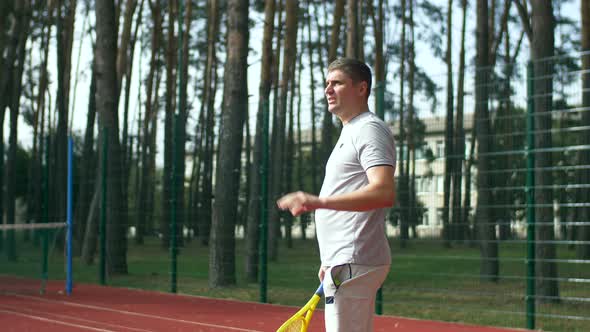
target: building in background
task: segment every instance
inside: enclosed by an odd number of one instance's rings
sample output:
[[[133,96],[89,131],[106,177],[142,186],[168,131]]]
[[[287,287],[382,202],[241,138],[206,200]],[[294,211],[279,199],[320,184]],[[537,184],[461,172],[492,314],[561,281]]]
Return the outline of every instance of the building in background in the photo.
[[[442,213],[444,205],[443,195],[444,191],[444,182],[445,160],[444,156],[445,144],[445,126],[446,118],[442,116],[434,116],[421,119],[425,126],[425,133],[424,137],[425,145],[416,151],[416,166],[415,170],[416,182],[416,198],[423,206],[422,215],[418,217],[419,224],[416,228],[419,237],[436,237],[440,235],[442,227]],[[471,134],[473,125],[473,112],[465,115],[464,121],[465,139],[465,149],[464,160],[468,160],[472,142]],[[472,165],[471,188],[471,203],[475,203],[476,196],[475,179],[476,169]],[[391,128],[398,142],[399,129],[397,121]],[[398,228],[388,225],[388,234],[398,235]],[[398,159],[397,164],[398,171],[401,164]],[[399,160],[399,146],[397,146],[397,155]],[[464,189],[464,179],[461,185]],[[396,171],[396,177],[400,173]],[[462,195],[466,194],[463,189]]]

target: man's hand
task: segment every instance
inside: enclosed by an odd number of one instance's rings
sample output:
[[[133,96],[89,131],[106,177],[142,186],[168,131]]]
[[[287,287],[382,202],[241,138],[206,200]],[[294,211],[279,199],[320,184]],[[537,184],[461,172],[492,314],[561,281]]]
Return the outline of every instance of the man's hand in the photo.
[[[321,202],[319,197],[311,194],[300,191],[296,192],[290,193],[280,198],[277,202],[277,206],[282,210],[289,210],[293,216],[297,216],[303,213],[315,210],[321,206]]]
[[[323,282],[325,275],[326,272],[328,268],[329,267],[321,266],[318,272],[318,277],[321,283],[322,282]]]

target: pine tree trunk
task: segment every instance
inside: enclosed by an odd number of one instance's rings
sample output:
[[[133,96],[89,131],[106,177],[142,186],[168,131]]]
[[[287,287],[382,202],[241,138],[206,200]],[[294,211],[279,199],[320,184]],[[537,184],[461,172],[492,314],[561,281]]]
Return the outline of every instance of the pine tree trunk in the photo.
[[[453,5],[452,0],[448,0],[447,25],[447,46],[445,60],[447,67],[447,85],[446,116],[445,129],[444,152],[445,154],[443,194],[442,232],[443,246],[447,248],[451,246],[452,234],[450,223],[451,216],[454,215],[454,211],[450,211],[452,190],[457,190],[451,186],[453,178],[457,176],[453,171],[453,167],[455,158],[453,139],[454,134],[453,113],[454,106],[453,89],[452,43],[452,9]]]
[[[127,70],[129,68],[128,64],[131,64],[133,59],[128,55],[130,52],[130,46],[132,35],[132,25],[133,17],[137,4],[137,0],[127,0],[125,6],[123,28],[121,33],[117,56],[117,94],[119,99],[122,87],[123,77],[126,76],[126,80],[130,81],[130,76],[127,76]],[[122,0],[118,2],[121,4]],[[121,145],[124,146],[125,142]],[[129,85],[128,81],[126,84]]]
[[[316,103],[315,92],[315,84],[314,67],[315,69],[313,58],[314,51],[311,32],[311,15],[309,2],[311,1],[308,0],[308,14],[307,39],[310,80],[310,103],[311,125],[311,161],[312,167],[310,171],[312,184],[312,193],[318,193],[318,174],[317,170],[318,160],[318,150],[316,134],[317,130],[316,125],[316,116],[317,118],[315,103]],[[318,52],[322,52],[322,47],[318,47]]]
[[[359,37],[358,28],[358,6],[357,0],[347,0],[347,33],[346,56],[352,58],[359,58],[359,45],[358,41]]]
[[[184,246],[184,238],[181,233],[186,221],[185,216],[186,212],[185,195],[185,168],[186,148],[185,143],[187,138],[186,129],[188,115],[187,102],[187,84],[188,80],[189,50],[190,33],[192,20],[192,1],[188,1],[186,5],[183,22],[184,28],[182,43],[182,66],[179,70],[181,76],[179,89],[180,93],[179,99],[177,133],[176,156],[176,175],[177,173],[176,188],[177,193],[176,196],[177,226],[178,246]]]
[[[137,4],[137,0],[127,0],[125,7],[124,20],[117,57],[117,100],[119,100],[122,88],[123,77],[125,77],[125,83],[122,137],[121,142],[122,170],[122,179],[121,183],[123,199],[121,203],[125,215],[127,215],[129,208],[128,191],[129,183],[130,163],[127,157],[131,149],[129,146],[129,106],[130,92],[133,69],[133,60],[135,43],[138,33],[138,28],[141,23],[142,11],[140,10],[134,32],[132,34],[132,23]],[[143,0],[141,6],[143,8]]]
[[[214,105],[217,79],[216,70],[217,65],[216,52],[216,48],[220,24],[220,15],[219,4],[217,0],[213,0],[208,3],[209,16],[208,17],[208,38],[207,63],[205,71],[204,89],[203,96],[203,106],[206,110],[205,124],[204,125],[205,145],[200,160],[203,160],[202,185],[202,193],[200,197],[201,212],[199,218],[199,235],[201,244],[205,246],[209,243],[212,215],[213,177],[213,162],[214,150],[213,143],[214,139],[215,113]]]
[[[14,46],[16,50],[15,62],[16,66],[11,70],[12,76],[10,91],[10,126],[8,154],[6,160],[6,224],[16,224],[15,213],[16,196],[17,182],[16,184],[17,175],[16,160],[18,144],[17,139],[18,123],[18,119],[20,111],[20,99],[22,91],[22,78],[24,69],[26,42],[27,42],[30,26],[30,1],[24,1],[15,6],[15,11],[17,22],[14,32],[17,36],[12,40],[17,42]],[[14,230],[9,230],[7,234],[7,257],[9,261],[16,261],[17,257],[15,234]]]
[[[507,30],[508,14],[510,8],[511,2],[504,2],[504,6],[503,13],[498,22],[496,19],[496,0],[491,3],[490,15],[489,62],[492,67],[495,67],[498,58],[497,51],[503,39],[504,32],[508,34]],[[491,133],[494,138],[490,143],[490,152],[495,152],[501,149],[506,149],[506,146],[500,146],[507,141],[504,134],[506,121],[501,113],[505,112],[505,100],[501,93],[495,95],[503,100],[498,100],[498,109],[496,115],[496,119],[490,127]],[[497,225],[498,233],[498,240],[502,241],[509,236],[510,231],[509,218],[510,209],[491,209],[491,220]],[[506,192],[501,189],[497,190],[496,188],[501,188],[509,185],[507,182],[510,178],[506,176],[501,181],[497,181],[491,194],[492,200],[500,205],[510,205],[513,201],[510,197],[510,192]],[[509,160],[509,156],[501,156],[494,158],[495,165],[493,167],[496,169],[505,169],[512,165]],[[498,34],[495,32],[497,27],[499,28]]]
[[[408,81],[409,94],[408,101],[408,129],[407,142],[408,156],[406,165],[407,175],[407,197],[408,216],[402,230],[400,231],[406,239],[409,239],[409,228],[417,222],[415,222],[416,216],[415,169],[415,154],[416,146],[415,141],[416,121],[416,116],[414,107],[415,91],[415,73],[416,71],[415,60],[414,15],[414,4],[412,0],[409,3],[409,18],[410,38],[408,60],[409,64]]]
[[[365,37],[367,21],[368,18],[365,10],[365,6],[363,5],[364,1],[362,0],[357,0],[357,54],[357,58],[361,61],[366,62],[365,57],[365,51],[364,47],[365,43]]]
[[[514,65],[511,56],[512,51],[510,43],[510,34],[507,32],[504,38],[505,46],[504,80],[502,83],[498,113],[494,126],[494,132],[499,136],[496,140],[499,148],[506,151],[514,151],[520,148],[516,146],[513,136],[514,130],[516,128],[512,114],[511,85],[511,79],[513,75]],[[498,182],[500,189],[494,193],[494,200],[499,205],[508,206],[514,202],[515,198],[514,191],[505,188],[511,186],[512,178],[508,172],[518,164],[519,160],[511,155],[505,155],[496,157],[497,163],[497,169],[505,171],[504,175]],[[498,223],[499,235],[499,241],[510,239],[512,236],[510,221],[515,213],[514,209],[507,208],[505,209],[496,209],[495,214],[495,219]],[[507,29],[507,21],[503,21],[503,30]],[[517,54],[517,50],[513,53]]]
[[[56,220],[66,220],[66,191],[57,188],[66,188],[67,178],[67,151],[68,119],[70,83],[71,59],[73,37],[74,23],[76,11],[76,0],[65,1],[65,5],[60,2],[57,6],[57,60],[58,77],[57,82],[57,105],[58,119],[57,128],[53,145],[55,148],[54,162],[55,168],[50,172],[56,176],[50,177],[50,190],[56,194],[53,197],[53,208],[50,208],[50,216]],[[65,16],[62,16],[62,9],[65,9]]]
[[[377,15],[376,15],[372,2],[367,2],[368,12],[369,16],[371,16],[373,22],[373,26],[375,43],[375,56],[374,75],[376,84],[375,85],[376,94],[380,93],[384,94],[385,86],[385,66],[383,50],[383,21],[384,17],[383,12],[383,0],[378,1]],[[379,107],[379,97],[375,96],[375,108],[374,112],[381,118],[384,119],[384,105],[381,105],[381,110]],[[383,92],[379,91],[380,88]]]
[[[151,155],[155,154],[154,150],[150,149],[152,139],[152,135],[157,135],[153,127],[150,131],[151,124],[157,113],[157,104],[155,101],[158,89],[158,84],[156,84],[156,91],[154,94],[154,80],[156,75],[157,69],[158,54],[161,40],[161,27],[162,21],[159,0],[152,6],[150,2],[152,20],[154,25],[151,38],[151,56],[149,64],[149,70],[146,82],[146,98],[141,141],[141,175],[138,198],[137,211],[138,218],[137,219],[135,243],[140,245],[144,243],[144,238],[149,220],[151,219],[149,199],[153,186],[151,171]]]
[[[295,150],[294,127],[294,102],[295,88],[297,83],[295,78],[296,66],[296,62],[293,61],[289,90],[288,121],[289,119],[288,125],[286,145],[284,149],[286,158],[285,157],[284,180],[285,178],[283,189],[284,193],[290,192],[294,190],[293,185],[293,177]],[[290,213],[284,213],[285,226],[285,236],[287,248],[293,248],[292,233],[292,229],[294,218]]]
[[[172,171],[173,141],[175,138],[173,134],[174,128],[173,128],[175,109],[176,104],[175,100],[176,96],[176,74],[177,46],[175,33],[175,29],[177,0],[170,0],[168,3],[168,17],[166,55],[166,83],[164,133],[164,167],[162,177],[163,188],[162,195],[162,214],[160,228],[160,232],[162,235],[162,240],[161,245],[163,249],[168,249],[170,241],[170,231],[172,204]]]
[[[488,154],[490,150],[490,128],[488,104],[489,94],[488,87],[491,77],[490,72],[488,40],[489,36],[488,21],[488,7],[487,0],[477,0],[477,38],[476,43],[477,47],[475,83],[475,98],[476,102],[475,111],[475,122],[477,145],[477,163],[478,167],[477,178],[477,186],[476,221],[477,239],[480,249],[480,280],[498,282],[499,269],[498,258],[498,246],[496,241],[495,230],[490,205],[492,205],[490,191],[490,162]]]
[[[95,55],[96,63],[96,108],[99,115],[101,127],[107,129],[108,150],[100,153],[101,161],[108,153],[107,176],[107,271],[111,274],[127,274],[127,243],[126,238],[127,222],[126,217],[121,210],[121,200],[123,199],[121,189],[121,148],[119,140],[119,134],[117,110],[116,60],[117,48],[115,18],[115,10],[113,2],[108,0],[96,0],[96,51]]]
[[[302,97],[301,89],[302,81],[303,63],[302,56],[298,56],[298,64],[297,95],[297,161],[297,187],[308,192],[310,190],[305,188],[304,180],[305,176],[304,168],[303,164],[304,164],[303,142],[301,125]],[[300,216],[299,221],[301,236],[302,241],[306,239],[306,231],[311,217],[308,214]],[[301,33],[302,35],[301,42],[302,48],[303,48],[303,39],[304,29],[303,25]],[[315,131],[313,129],[310,135],[315,135]],[[300,49],[302,54],[304,50]],[[312,172],[312,176],[316,172]],[[315,129],[315,126],[311,127]]]
[[[243,149],[244,149],[245,159],[241,165],[240,174],[242,173],[242,168],[244,171],[244,175],[240,177],[244,184],[241,188],[239,205],[238,210],[239,211],[237,223],[241,226],[244,232],[246,232],[249,212],[249,208],[251,181],[251,175],[250,170],[252,166],[252,153],[253,145],[252,138],[250,133],[251,131],[249,117],[250,119],[250,107],[246,107],[246,118],[244,126],[244,132],[243,134],[245,139]]]
[[[213,220],[211,230],[211,247],[209,255],[209,285],[213,287],[228,286],[236,283],[235,266],[235,225],[239,188],[239,171],[241,160],[241,152],[243,129],[246,113],[244,102],[248,97],[247,82],[248,30],[248,18],[249,0],[229,0],[227,10],[227,56],[224,73],[224,110],[222,114],[219,144],[219,156],[216,173],[218,176],[216,181]]]
[[[160,95],[159,91],[163,74],[163,68],[156,66],[156,75],[155,90],[153,93],[153,102],[152,115],[150,119],[150,127],[148,147],[149,154],[148,157],[148,169],[147,173],[149,177],[147,185],[148,194],[147,195],[147,214],[148,218],[147,229],[147,233],[154,234],[158,231],[158,222],[156,214],[155,201],[157,188],[155,179],[157,175],[156,164],[156,159],[158,150],[157,145],[157,132],[158,134]],[[164,41],[162,31],[160,28],[159,40]]]
[[[262,59],[259,90],[259,95],[254,150],[252,164],[250,171],[250,194],[246,238],[247,255],[246,262],[246,276],[249,281],[253,282],[258,279],[258,255],[259,227],[261,212],[261,179],[260,165],[262,164],[262,145],[263,125],[264,112],[269,112],[269,98],[271,86],[272,49],[275,9],[275,0],[270,0],[265,2],[265,20],[262,45]]]
[[[8,18],[10,14],[12,14],[13,9],[14,1],[2,1],[0,4],[0,31],[3,31],[0,34],[0,54],[4,55],[0,57],[0,67],[3,71],[0,74],[0,82],[2,79],[3,75],[7,74],[4,67],[5,54],[4,52],[7,46],[6,44],[7,40],[8,34],[4,33],[4,31],[8,31],[9,29],[10,20]]]
[[[463,118],[464,110],[465,86],[464,87],[465,75],[465,40],[466,26],[467,0],[461,0],[462,12],[461,45],[459,59],[459,66],[457,94],[457,107],[456,112],[455,127],[454,131],[455,135],[453,143],[457,157],[455,160],[453,183],[453,194],[452,205],[453,209],[452,222],[456,228],[455,241],[465,241],[468,232],[467,225],[467,220],[463,218],[462,202],[461,204],[462,192],[463,167],[465,160],[465,147],[464,116]]]
[[[94,131],[96,116],[96,103],[95,99],[96,87],[96,81],[95,66],[93,63],[89,92],[89,96],[86,127],[84,137],[82,156],[80,160],[80,177],[79,190],[75,213],[76,237],[80,243],[80,249],[86,245],[84,243],[86,226],[86,222],[89,218],[88,215],[90,210],[93,192],[95,192],[96,162],[96,154],[94,150]]]
[[[402,0],[401,6],[402,10],[401,48],[400,59],[400,75],[403,79],[400,80],[400,93],[399,120],[398,159],[399,171],[397,191],[398,204],[400,215],[398,220],[400,232],[400,247],[404,248],[409,237],[408,229],[409,213],[409,180],[406,171],[407,169],[405,164],[408,159],[405,152],[406,144],[405,121],[405,96],[404,92],[406,52],[406,0]]]
[[[274,151],[276,142],[278,142],[278,136],[280,132],[278,128],[278,123],[279,101],[281,97],[279,91],[280,83],[281,53],[284,42],[284,35],[283,30],[284,23],[283,13],[285,10],[282,0],[277,3],[278,21],[276,37],[276,44],[273,57],[272,70],[272,91],[273,95],[272,108],[272,130],[269,144],[270,154],[270,159],[273,161],[276,155]],[[275,186],[274,182],[276,178],[274,170],[277,166],[273,163],[269,162],[268,167],[269,176],[268,185],[268,192],[269,194],[267,206],[269,207],[268,216],[268,259],[272,261],[276,258],[277,254],[278,241],[281,236],[279,219],[279,212],[275,209],[269,208],[274,206],[275,202]],[[284,125],[283,127],[283,136],[284,134]]]
[[[37,185],[41,183],[42,169],[42,155],[44,138],[43,135],[43,118],[45,106],[45,96],[48,86],[48,73],[47,69],[48,63],[49,49],[48,45],[51,37],[51,24],[46,24],[43,28],[41,36],[41,49],[43,53],[41,64],[39,67],[39,74],[38,93],[36,97],[36,104],[37,110],[35,116],[35,131],[33,140],[33,152],[31,166],[31,177],[29,182],[32,186],[32,190],[29,202],[32,202],[32,212],[31,219],[40,222],[41,218],[41,205],[42,201],[41,194],[41,186]]]
[[[534,0],[532,4],[532,30],[531,53],[534,66],[534,77],[539,78],[535,80],[534,91],[535,132],[535,149],[548,148],[552,146],[551,120],[553,84],[552,78],[554,65],[553,60],[548,58],[554,56],[554,21],[552,1]],[[554,218],[553,211],[553,193],[551,187],[553,183],[552,171],[543,171],[553,165],[551,152],[545,152],[535,154],[535,169],[540,171],[535,171],[535,218],[547,224],[536,226],[536,255],[537,294],[542,297],[541,302],[559,302],[559,296],[557,264],[555,263],[556,253],[555,243],[550,243],[555,239],[553,222]]]
[[[7,88],[11,79],[11,75],[16,52],[15,41],[17,35],[14,31],[9,39],[8,34],[0,33],[0,58],[0,156],[4,156],[5,151],[4,140],[4,135],[5,113],[6,107],[9,102],[9,92]],[[9,24],[12,21],[7,18],[14,14],[13,10],[14,1],[2,1],[0,4],[0,28],[2,32],[9,30]],[[0,188],[4,188],[4,175],[5,158],[0,158]],[[0,190],[0,216],[4,216],[5,210],[5,203],[4,190]],[[4,233],[0,230],[0,251],[4,250]]]
[[[271,197],[280,197],[284,192],[284,188],[283,184],[286,180],[284,176],[284,164],[286,160],[285,152],[286,126],[286,119],[288,107],[288,89],[293,77],[293,67],[295,63],[297,51],[297,39],[298,25],[297,18],[299,7],[298,0],[287,0],[285,9],[286,15],[286,23],[285,44],[283,56],[282,75],[279,85],[280,89],[276,117],[276,131],[273,127],[273,141],[271,142],[272,160],[272,168],[271,185],[272,183]],[[269,218],[269,234],[274,235],[279,234],[280,230],[280,216],[277,208],[270,209]],[[278,237],[275,236],[269,243],[269,251],[268,256],[271,261],[276,261],[278,258]]]

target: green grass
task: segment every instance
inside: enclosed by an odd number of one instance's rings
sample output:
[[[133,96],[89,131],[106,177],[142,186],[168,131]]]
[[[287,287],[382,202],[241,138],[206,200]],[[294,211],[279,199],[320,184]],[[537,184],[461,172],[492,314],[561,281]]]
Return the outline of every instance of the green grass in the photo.
[[[482,281],[479,276],[479,249],[458,245],[450,249],[443,249],[440,242],[432,240],[418,240],[410,243],[407,248],[401,249],[396,241],[392,241],[393,258],[391,271],[383,287],[384,313],[390,315],[476,324],[525,328],[525,273],[524,256],[527,248],[521,243],[501,243],[500,248],[500,280],[494,283]],[[290,305],[300,305],[308,299],[317,286],[318,252],[315,240],[295,240],[294,248],[288,249],[282,243],[279,248],[279,261],[268,263],[268,302]],[[244,271],[244,243],[238,240],[237,247],[236,275],[237,285],[225,288],[209,288],[208,283],[208,249],[193,242],[180,249],[178,260],[178,293],[252,301],[259,300],[259,284],[246,282]],[[559,285],[562,302],[553,304],[538,304],[537,309],[537,328],[549,331],[587,331],[590,324],[590,285],[584,282],[560,281]],[[156,290],[167,292],[170,288],[170,270],[169,251],[162,249],[156,239],[149,239],[143,247],[137,247],[130,240],[128,258],[128,274],[109,278],[108,285]],[[29,244],[19,249],[19,263],[7,262],[3,254],[0,259],[0,273],[39,277],[39,250],[33,250]],[[563,261],[558,264],[559,277],[566,278],[590,279],[590,269],[587,264],[576,264]],[[96,265],[84,266],[77,257],[74,262],[75,282],[98,283],[98,270]],[[64,278],[63,267],[63,253],[53,250],[51,254],[50,277],[54,279]],[[564,246],[557,246],[558,259],[575,259],[575,253]],[[585,301],[566,300],[573,297],[585,299]]]

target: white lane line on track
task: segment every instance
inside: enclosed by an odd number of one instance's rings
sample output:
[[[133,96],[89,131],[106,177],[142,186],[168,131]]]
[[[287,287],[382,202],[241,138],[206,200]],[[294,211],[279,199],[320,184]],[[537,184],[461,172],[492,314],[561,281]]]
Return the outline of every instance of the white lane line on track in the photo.
[[[100,332],[117,332],[111,330],[95,328],[87,326],[77,324],[67,323],[62,321],[50,319],[32,315],[10,310],[6,310],[0,309],[0,313],[7,313],[5,314],[20,316],[36,320],[57,324],[78,328],[88,330]]]
[[[51,316],[57,319],[61,319],[60,322],[63,322],[64,320],[77,321],[83,323],[91,323],[102,325],[106,327],[113,328],[123,329],[141,332],[154,332],[153,330],[149,330],[136,328],[99,321],[86,319],[77,317],[59,314],[46,312],[41,310],[35,310],[28,308],[18,307],[18,311],[5,306],[0,305],[0,310],[4,309],[16,313],[35,315],[37,317],[47,316]]]
[[[67,301],[53,300],[41,298],[35,296],[31,296],[16,294],[9,294],[16,297],[36,300],[41,302],[54,303],[64,304],[65,305],[81,307],[91,309],[117,313],[141,317],[146,318],[152,318],[159,319],[172,322],[179,322],[192,325],[204,326],[214,328],[222,328],[227,330],[247,332],[263,332],[263,331],[239,328],[228,326],[190,321],[182,319],[176,319],[162,316],[146,314],[130,311],[113,309],[105,307],[98,306]]]

